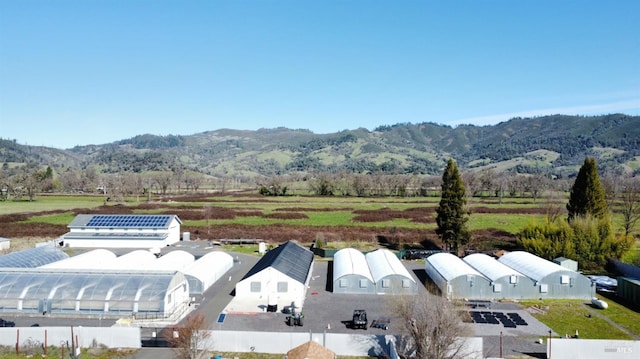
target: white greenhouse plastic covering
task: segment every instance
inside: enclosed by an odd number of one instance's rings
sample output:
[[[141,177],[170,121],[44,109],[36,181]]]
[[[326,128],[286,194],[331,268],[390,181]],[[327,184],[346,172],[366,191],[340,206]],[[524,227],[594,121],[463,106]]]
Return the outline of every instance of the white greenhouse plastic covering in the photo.
[[[413,281],[413,279],[404,265],[400,261],[394,253],[385,249],[379,249],[366,254],[366,258],[373,277],[376,282],[385,277],[391,275],[400,275],[408,278]]]
[[[158,258],[150,264],[147,268],[151,269],[160,270],[177,270],[181,271],[188,267],[192,265],[196,258],[191,254],[185,251],[181,250],[175,250],[167,253]]]
[[[333,264],[333,272],[334,280],[347,275],[356,275],[361,276],[374,282],[374,279],[372,275],[366,258],[364,254],[358,250],[351,248],[344,248],[335,253]]]
[[[399,294],[408,294],[417,292],[417,284],[409,272],[396,255],[392,252],[386,249],[379,249],[369,253],[365,256],[376,285],[378,293]]]
[[[504,254],[499,260],[502,263],[538,282],[548,276],[558,272],[568,271],[567,269],[557,264],[527,252],[521,251],[515,251]]]
[[[105,249],[95,249],[66,259],[48,264],[40,267],[50,269],[56,268],[67,269],[81,269],[96,268],[96,269],[103,268],[108,263],[112,262],[117,257],[114,253]]]
[[[426,258],[426,263],[437,271],[443,279],[450,281],[458,277],[471,275],[478,276],[482,276],[482,274],[458,257],[449,253],[436,253]]]
[[[358,250],[351,248],[346,248],[338,251],[334,254],[333,261],[333,292],[342,293],[375,293],[375,282],[369,268],[369,265],[364,254]]]
[[[190,294],[202,294],[214,283],[233,267],[233,257],[227,253],[223,252],[215,251],[206,254],[194,262],[183,270],[186,277],[189,282]]]
[[[502,278],[511,276],[524,277],[523,274],[491,257],[482,253],[475,253],[467,256],[462,260],[492,281],[496,281]]]
[[[492,289],[490,280],[461,259],[454,255],[449,253],[437,253],[426,258],[425,263],[425,270],[427,274],[437,286],[445,297],[452,299],[456,298],[461,299],[487,299],[492,298]]]
[[[113,271],[107,272],[75,269],[71,270],[55,269],[28,268],[24,269],[0,269],[0,281],[3,285],[3,289],[0,293],[0,306],[6,312],[37,313],[85,314],[94,313],[120,315],[138,313],[155,316],[164,317],[172,315],[179,309],[183,310],[189,303],[188,284],[183,274],[179,272],[138,272],[134,271],[120,272]]]
[[[107,263],[104,269],[133,270],[138,270],[147,268],[152,266],[155,261],[157,260],[156,256],[147,250],[135,250],[133,251],[118,257],[113,261]]]

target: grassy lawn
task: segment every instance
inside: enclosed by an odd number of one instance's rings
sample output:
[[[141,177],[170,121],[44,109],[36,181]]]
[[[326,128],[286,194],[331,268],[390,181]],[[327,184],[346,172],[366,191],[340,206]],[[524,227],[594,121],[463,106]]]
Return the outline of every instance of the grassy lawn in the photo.
[[[61,196],[37,196],[34,201],[23,200],[19,201],[6,201],[0,202],[0,215],[16,213],[35,212],[58,210],[69,210],[79,208],[92,208],[100,206],[104,204],[104,198],[99,196]]]
[[[640,313],[627,307],[622,304],[615,301],[615,300],[598,295],[598,298],[602,299],[608,303],[608,309],[604,310],[595,310],[602,315],[610,319],[623,327],[635,335],[640,337]]]
[[[514,234],[519,232],[528,224],[537,222],[541,223],[544,219],[544,215],[522,214],[504,214],[482,213],[475,213],[470,216],[469,222],[468,220],[469,229],[473,230],[494,228],[498,228]]]
[[[633,338],[604,319],[598,316],[602,315],[609,318],[627,330],[637,335],[638,325],[632,322],[640,320],[640,314],[622,306],[618,306],[612,310],[612,306],[610,301],[606,301],[610,304],[610,309],[604,310],[599,310],[592,307],[586,302],[582,300],[546,300],[542,301],[521,302],[526,307],[533,305],[538,305],[543,308],[548,307],[544,314],[534,314],[532,315],[549,327],[556,333],[561,336],[567,335],[572,336],[578,330],[580,339],[608,339],[631,340]]]

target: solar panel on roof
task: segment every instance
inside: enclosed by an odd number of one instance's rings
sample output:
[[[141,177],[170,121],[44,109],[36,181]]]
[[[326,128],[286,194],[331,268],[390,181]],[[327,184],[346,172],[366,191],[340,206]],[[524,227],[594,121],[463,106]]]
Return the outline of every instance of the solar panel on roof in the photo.
[[[95,215],[90,219],[86,225],[88,227],[162,227],[166,226],[171,218],[171,215],[125,215],[127,216],[119,215]]]

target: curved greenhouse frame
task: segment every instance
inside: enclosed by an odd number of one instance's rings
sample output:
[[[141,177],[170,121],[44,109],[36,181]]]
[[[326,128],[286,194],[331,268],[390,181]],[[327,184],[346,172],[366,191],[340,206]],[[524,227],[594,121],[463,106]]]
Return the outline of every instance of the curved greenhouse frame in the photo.
[[[333,292],[338,293],[375,293],[376,289],[374,279],[369,268],[369,265],[364,254],[360,251],[352,248],[344,248],[335,253],[333,259]]]
[[[183,274],[179,272],[105,272],[74,270],[35,269],[0,269],[0,307],[6,312],[29,313],[43,313],[84,314],[99,313],[103,315],[129,315],[139,313],[156,317],[169,317],[189,304],[188,284]]]
[[[233,267],[233,257],[227,253],[216,251],[208,253],[197,260],[188,267],[184,269],[185,276],[189,282],[189,286],[191,294],[202,294],[214,283],[229,270]]]
[[[417,292],[417,283],[406,268],[394,253],[386,249],[379,249],[366,254],[366,259],[373,278],[376,285],[376,292],[383,294],[413,294]]]
[[[64,260],[70,257],[66,253],[52,245],[45,245],[25,250],[10,253],[0,256],[0,268],[34,268]]]

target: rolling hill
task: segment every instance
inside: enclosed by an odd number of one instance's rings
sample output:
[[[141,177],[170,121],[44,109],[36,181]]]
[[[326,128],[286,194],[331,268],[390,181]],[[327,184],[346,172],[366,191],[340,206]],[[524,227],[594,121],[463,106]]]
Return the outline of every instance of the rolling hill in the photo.
[[[108,144],[81,146],[65,149],[21,145],[14,140],[0,140],[0,161],[5,166],[27,163],[51,167],[59,171],[66,168],[76,169],[97,165],[103,172],[192,170],[211,175],[269,176],[294,172],[341,172],[368,173],[373,172],[439,174],[448,158],[454,158],[463,170],[490,168],[499,171],[516,171],[522,173],[546,173],[562,176],[572,176],[587,155],[597,158],[600,169],[638,173],[640,166],[640,117],[620,114],[589,117],[558,115],[529,118],[516,118],[491,126],[462,125],[455,128],[433,123],[409,123],[381,126],[371,131],[362,128],[327,134],[318,134],[302,129],[275,128],[252,131],[221,129],[190,135],[157,136],[146,134]]]

